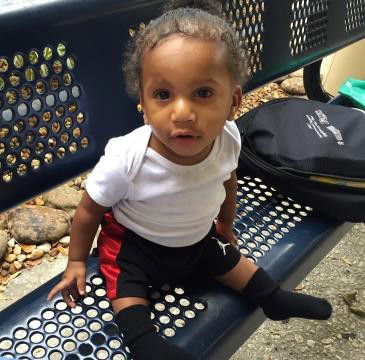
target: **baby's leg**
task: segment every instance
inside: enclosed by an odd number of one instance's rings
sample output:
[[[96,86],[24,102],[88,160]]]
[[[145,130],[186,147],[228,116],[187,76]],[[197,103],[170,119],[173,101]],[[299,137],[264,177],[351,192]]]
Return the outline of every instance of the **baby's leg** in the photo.
[[[332,309],[330,304],[326,300],[303,294],[299,294],[281,289],[279,285],[261,268],[259,268],[241,255],[239,251],[233,246],[223,237],[213,232],[208,234],[203,241],[204,250],[203,250],[200,261],[200,266],[197,270],[214,277],[220,282],[241,293],[244,298],[254,304],[262,307],[265,315],[274,320],[282,320],[291,317],[300,317],[312,319],[329,319]]]
[[[230,270],[222,275],[216,276],[216,279],[222,283],[240,292],[244,298],[254,304],[261,306],[266,316],[273,320],[281,320],[293,317],[299,317],[311,319],[325,320],[329,318],[333,309],[327,300],[303,294],[287,291],[280,288],[279,284],[274,281],[262,268],[258,268],[245,258],[242,255],[237,264]]]
[[[148,307],[148,303],[146,299],[137,297],[128,297],[124,298],[119,298],[112,301],[113,308],[116,315],[116,322],[124,337],[125,343],[129,348],[134,360],[166,359],[187,360],[194,360],[194,357],[182,349],[170,343],[157,334],[156,329],[151,319],[151,312]]]
[[[155,327],[151,320],[151,312],[148,307],[149,289],[152,280],[147,275],[151,275],[156,266],[150,259],[154,252],[148,241],[139,237],[116,222],[115,217],[110,213],[106,213],[102,223],[102,229],[98,241],[100,269],[106,279],[107,296],[111,299],[117,325],[123,334],[125,343],[130,349],[134,360],[166,359],[193,360],[192,356],[178,347],[168,342],[158,335]]]
[[[228,271],[222,275],[220,275],[215,277],[217,280],[225,285],[230,287],[235,290],[241,292],[249,282],[255,273],[259,268],[241,255],[238,262],[230,271]]]

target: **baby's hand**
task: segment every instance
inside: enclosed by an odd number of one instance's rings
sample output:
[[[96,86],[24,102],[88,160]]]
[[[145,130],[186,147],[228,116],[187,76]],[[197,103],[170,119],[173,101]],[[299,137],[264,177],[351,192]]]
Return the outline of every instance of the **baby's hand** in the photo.
[[[69,260],[65,271],[60,282],[55,286],[53,288],[48,295],[47,300],[50,301],[60,290],[66,304],[72,308],[75,308],[76,306],[75,300],[77,300],[81,294],[82,297],[85,293],[86,269],[86,263],[83,261],[71,261]]]
[[[233,232],[232,225],[233,224],[229,224],[221,222],[218,219],[216,222],[216,229],[217,233],[223,236],[230,242],[232,246],[236,247],[237,245],[237,239]]]

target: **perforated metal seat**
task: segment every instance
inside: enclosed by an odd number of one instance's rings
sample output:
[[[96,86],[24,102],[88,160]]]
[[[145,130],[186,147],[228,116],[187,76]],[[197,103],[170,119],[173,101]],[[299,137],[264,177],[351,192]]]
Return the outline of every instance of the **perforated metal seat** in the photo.
[[[0,313],[0,356],[23,359],[75,360],[83,358],[125,360],[130,358],[115,324],[109,300],[105,296],[104,280],[98,271],[98,262],[96,256],[89,261],[88,293],[76,309],[67,308],[60,296],[50,304],[45,299],[51,287],[59,280],[59,276],[52,280]],[[341,225],[328,219],[318,217],[312,209],[283,196],[253,176],[246,176],[238,180],[237,213],[234,229],[237,236],[240,251],[253,262],[265,268],[276,279],[289,287],[296,285],[328,251],[349,228],[348,224]],[[208,280],[203,287],[190,282],[172,287],[168,285],[151,292],[151,309],[156,326],[165,337],[195,354],[200,359],[226,360],[251,334],[264,319],[262,312],[251,307],[232,292],[214,282]]]

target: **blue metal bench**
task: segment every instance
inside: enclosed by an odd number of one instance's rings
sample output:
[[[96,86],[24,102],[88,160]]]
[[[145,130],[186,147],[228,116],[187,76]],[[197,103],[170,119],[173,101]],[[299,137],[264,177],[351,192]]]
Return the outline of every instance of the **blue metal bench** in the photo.
[[[6,210],[91,168],[97,161],[110,137],[125,133],[142,124],[136,113],[136,104],[129,100],[123,90],[121,67],[123,44],[144,24],[157,14],[162,1],[142,0],[85,0],[81,1],[61,0],[46,1],[36,0],[29,2],[9,2],[2,5],[0,13],[0,33],[3,39],[0,56],[0,211]],[[231,0],[222,2],[224,8],[249,50],[251,79],[245,86],[246,92],[304,66],[319,62],[323,57],[365,36],[364,8],[352,1],[332,0]],[[91,257],[88,277],[90,294],[75,311],[68,310],[60,298],[47,304],[46,296],[51,286],[59,280],[59,275],[0,313],[0,356],[21,359],[129,359],[122,339],[117,332],[98,268],[97,257]],[[266,270],[286,287],[293,287],[305,277],[352,226],[325,217],[291,199],[286,198],[257,179],[253,173],[239,179],[235,227],[241,252]],[[162,334],[202,359],[228,359],[265,319],[262,312],[249,306],[230,291],[211,281],[202,288],[190,283],[175,289],[157,289],[152,295],[155,320]],[[321,92],[321,85],[312,83],[311,94]]]

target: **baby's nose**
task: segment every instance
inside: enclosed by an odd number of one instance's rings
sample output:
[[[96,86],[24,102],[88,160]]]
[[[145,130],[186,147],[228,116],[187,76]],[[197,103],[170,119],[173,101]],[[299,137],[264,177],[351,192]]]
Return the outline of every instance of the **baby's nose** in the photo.
[[[195,122],[196,120],[196,115],[193,108],[192,104],[187,100],[182,98],[176,100],[171,117],[173,122]]]

